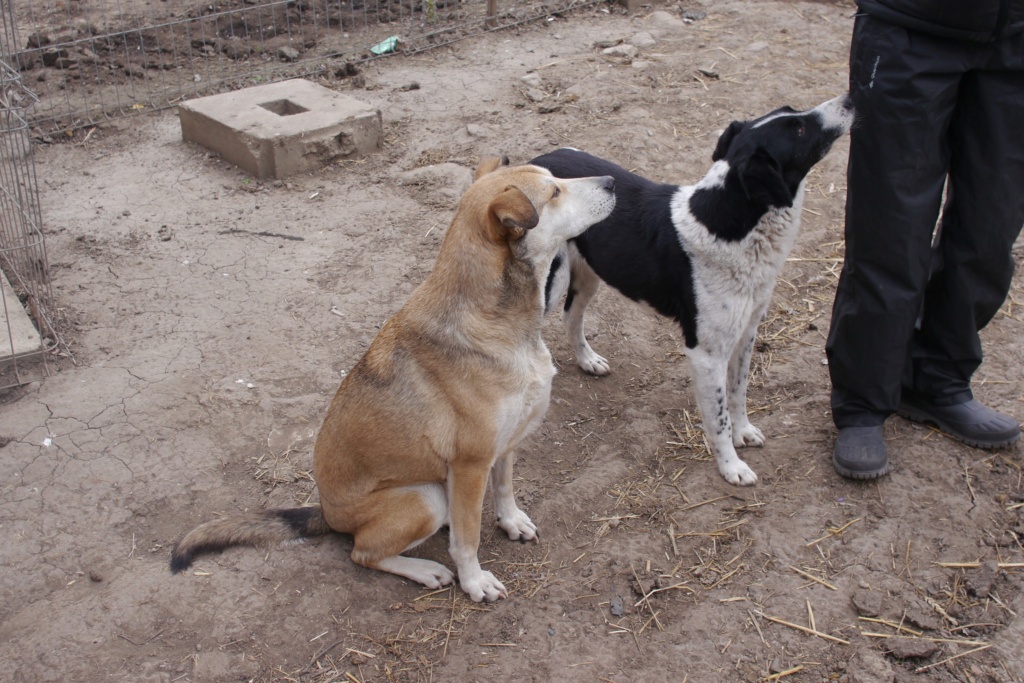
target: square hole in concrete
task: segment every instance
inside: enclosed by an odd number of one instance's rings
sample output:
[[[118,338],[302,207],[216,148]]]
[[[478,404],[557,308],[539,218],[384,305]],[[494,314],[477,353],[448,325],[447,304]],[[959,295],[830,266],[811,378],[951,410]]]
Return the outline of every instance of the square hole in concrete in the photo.
[[[282,99],[259,104],[259,106],[279,116],[287,116],[299,114],[309,111],[308,109],[297,104],[287,99]]]

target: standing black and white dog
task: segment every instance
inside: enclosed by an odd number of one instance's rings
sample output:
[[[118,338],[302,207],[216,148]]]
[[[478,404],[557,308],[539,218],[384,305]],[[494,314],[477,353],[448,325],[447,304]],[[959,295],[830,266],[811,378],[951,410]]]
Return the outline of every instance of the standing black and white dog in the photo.
[[[844,95],[802,112],[784,107],[752,121],[734,121],[720,137],[711,159],[715,162],[703,180],[692,186],[657,184],[612,163],[574,149],[560,149],[530,161],[561,177],[614,176],[617,201],[613,214],[572,241],[553,263],[547,282],[546,307],[549,311],[566,291],[563,319],[579,365],[588,373],[602,375],[609,373],[608,361],[593,351],[584,336],[584,312],[602,280],[632,298],[681,323],[704,429],[722,475],[732,484],[752,485],[758,476],[736,453],[735,447],[762,446],[764,434],[747,420],[746,397],[749,366],[757,326],[767,309],[777,276],[793,246],[799,230],[806,175],[827,154],[836,140],[850,129],[854,116],[850,99]]]

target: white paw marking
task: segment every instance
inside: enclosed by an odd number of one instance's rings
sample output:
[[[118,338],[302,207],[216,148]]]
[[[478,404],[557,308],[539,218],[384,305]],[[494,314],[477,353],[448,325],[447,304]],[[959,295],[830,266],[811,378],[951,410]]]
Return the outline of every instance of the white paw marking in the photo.
[[[537,527],[526,513],[516,507],[511,514],[504,515],[498,519],[498,524],[508,535],[511,540],[521,540],[525,541],[536,540],[538,535]]]
[[[738,427],[734,423],[733,430],[733,443],[736,448],[750,446],[764,446],[765,438],[761,430],[752,424],[746,421],[743,425]]]
[[[577,353],[577,360],[580,367],[587,373],[598,376],[603,376],[609,374],[610,370],[610,366],[607,360],[603,357],[597,354],[591,348],[586,348]]]
[[[507,597],[507,591],[501,582],[496,579],[490,571],[481,570],[471,576],[459,579],[462,588],[475,603],[484,600],[490,602]]]
[[[432,563],[434,567],[424,567],[424,571],[421,577],[414,579],[426,587],[433,589],[438,589],[453,584],[455,579],[454,573],[446,567],[438,563]]]
[[[749,486],[757,483],[757,475],[747,464],[737,457],[727,461],[718,463],[720,472],[723,476],[730,484],[744,486]]]

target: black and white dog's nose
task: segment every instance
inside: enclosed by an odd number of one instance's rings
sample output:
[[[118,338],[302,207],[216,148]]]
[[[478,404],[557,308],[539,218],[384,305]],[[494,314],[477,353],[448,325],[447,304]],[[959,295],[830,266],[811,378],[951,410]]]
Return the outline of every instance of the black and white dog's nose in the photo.
[[[611,176],[603,176],[601,186],[610,191],[614,191],[615,183],[615,179]]]

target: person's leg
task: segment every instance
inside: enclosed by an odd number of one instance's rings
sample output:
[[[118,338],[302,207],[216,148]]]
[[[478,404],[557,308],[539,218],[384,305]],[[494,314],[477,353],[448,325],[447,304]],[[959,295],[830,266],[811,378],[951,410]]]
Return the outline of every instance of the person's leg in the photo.
[[[900,412],[914,419],[927,419],[920,411],[933,411],[932,421],[958,438],[979,446],[998,446],[1018,439],[1020,431],[1016,421],[974,403],[969,380],[982,361],[982,349],[978,333],[994,316],[1006,298],[1015,268],[1011,250],[1024,222],[1024,103],[1024,36],[1017,36],[1000,44],[975,46],[975,67],[964,78],[950,132],[951,152],[949,183],[938,243],[941,267],[932,275],[926,293],[920,328],[914,335],[910,349],[910,366],[905,376],[904,399]]]
[[[897,409],[907,349],[926,286],[931,255],[931,241],[939,211],[949,158],[947,132],[957,96],[958,76],[937,63],[941,42],[871,18],[859,17],[851,53],[851,89],[856,115],[850,146],[845,238],[845,260],[837,291],[826,348],[833,387],[833,419],[838,427],[879,425]]]
[[[931,257],[931,241],[940,206],[950,153],[947,133],[956,101],[958,82],[954,45],[863,16],[857,18],[851,50],[850,90],[857,116],[851,135],[846,216],[846,254],[836,296],[826,349],[832,383],[833,419],[840,432],[834,456],[835,468],[845,475],[871,479],[885,473],[888,467],[880,425],[898,408],[907,350],[926,287]]]

